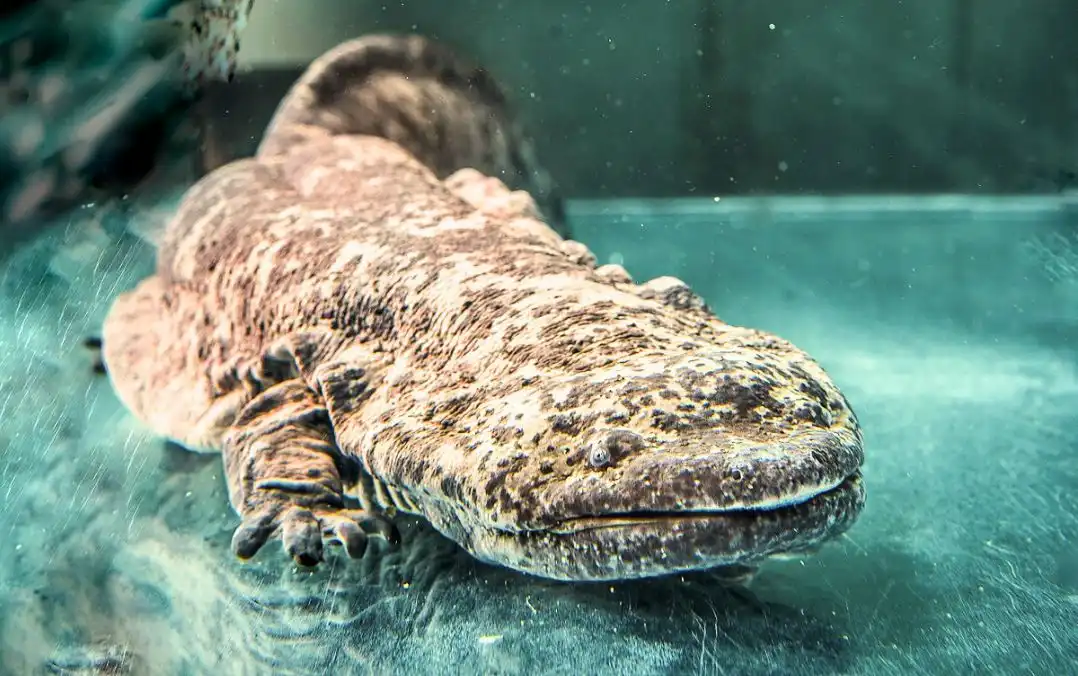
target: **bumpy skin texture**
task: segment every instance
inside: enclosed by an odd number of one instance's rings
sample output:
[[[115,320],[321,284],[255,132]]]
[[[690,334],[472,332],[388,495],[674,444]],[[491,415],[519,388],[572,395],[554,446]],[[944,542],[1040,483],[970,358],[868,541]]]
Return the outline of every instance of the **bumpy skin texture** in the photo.
[[[863,505],[861,432],[846,399],[812,358],[779,337],[722,323],[686,285],[669,277],[636,286],[619,266],[598,267],[586,246],[563,239],[535,215],[531,201],[481,173],[465,169],[443,181],[406,149],[386,139],[311,125],[286,124],[287,99],[255,158],[235,162],[213,172],[188,191],[159,251],[157,273],[117,300],[104,326],[104,359],[116,390],[128,408],[155,430],[195,450],[222,451],[232,504],[244,520],[233,539],[237,555],[251,557],[270,537],[279,537],[296,561],[307,566],[321,559],[323,541],[343,543],[352,556],[361,554],[367,532],[393,538],[382,513],[415,512],[480,559],[548,577],[575,580],[624,578],[751,562],[777,552],[808,548],[848,528]],[[360,509],[351,508],[344,496],[357,496]]]

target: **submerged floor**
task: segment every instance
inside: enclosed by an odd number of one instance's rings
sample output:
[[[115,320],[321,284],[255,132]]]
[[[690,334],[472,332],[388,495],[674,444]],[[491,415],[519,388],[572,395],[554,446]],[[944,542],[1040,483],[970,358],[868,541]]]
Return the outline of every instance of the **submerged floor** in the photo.
[[[132,673],[318,673],[331,670],[420,673],[1062,673],[1073,666],[1078,647],[1078,307],[1078,217],[1062,200],[934,200],[751,200],[576,204],[571,212],[577,235],[605,262],[623,262],[638,280],[671,273],[693,284],[725,321],[776,331],[814,354],[845,390],[866,431],[868,507],[853,531],[815,556],[771,563],[757,577],[750,594],[730,592],[705,574],[630,584],[572,586],[536,580],[478,564],[420,525],[408,528],[401,552],[348,564],[338,561],[313,574],[298,572],[272,547],[253,564],[238,565],[226,551],[236,520],[227,503],[217,462],[170,448],[146,434],[118,405],[106,381],[94,378],[81,339],[95,332],[111,298],[150,270],[150,252],[134,238],[118,238],[122,214],[85,221],[8,259],[0,270],[0,605],[0,672],[16,674],[111,660],[133,664]]]

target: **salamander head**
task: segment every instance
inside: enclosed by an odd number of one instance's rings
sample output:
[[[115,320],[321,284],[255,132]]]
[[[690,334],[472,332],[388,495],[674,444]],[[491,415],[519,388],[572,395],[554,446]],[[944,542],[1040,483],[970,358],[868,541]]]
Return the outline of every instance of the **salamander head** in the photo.
[[[423,508],[430,521],[480,559],[552,579],[603,580],[634,578],[756,562],[775,554],[810,549],[850,528],[865,501],[859,471],[863,458],[861,433],[855,416],[843,396],[813,361],[784,341],[768,338],[751,350],[744,341],[734,348],[645,360],[635,369],[624,363],[578,375],[528,379],[527,384],[479,407],[486,415],[473,428],[484,430],[467,455],[476,463],[441,479],[442,493]],[[734,328],[746,332],[749,343],[765,335]]]

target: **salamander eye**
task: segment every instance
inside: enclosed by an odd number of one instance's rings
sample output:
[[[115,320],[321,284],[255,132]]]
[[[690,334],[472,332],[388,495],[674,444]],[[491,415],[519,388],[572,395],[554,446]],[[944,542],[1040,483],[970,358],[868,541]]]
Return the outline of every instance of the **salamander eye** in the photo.
[[[587,459],[589,465],[594,468],[603,468],[610,464],[611,458],[610,453],[605,444],[596,444],[591,447]]]

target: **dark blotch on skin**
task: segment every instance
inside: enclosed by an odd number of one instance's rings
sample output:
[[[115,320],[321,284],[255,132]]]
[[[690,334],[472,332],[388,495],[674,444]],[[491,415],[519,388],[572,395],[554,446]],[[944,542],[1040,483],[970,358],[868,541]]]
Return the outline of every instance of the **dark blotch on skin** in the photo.
[[[826,406],[828,399],[827,394],[820,385],[811,379],[807,378],[807,374],[802,373],[798,374],[806,379],[799,385],[799,390],[813,398],[822,406]]]
[[[574,437],[580,433],[582,424],[582,417],[578,414],[574,412],[567,414],[557,414],[550,419],[553,431],[563,433]]]
[[[824,413],[823,407],[815,404],[807,404],[795,410],[792,415],[793,418],[812,422],[819,427],[826,427],[828,424],[828,420]]]
[[[441,489],[443,493],[448,499],[459,500],[462,496],[461,482],[455,477],[451,475],[443,475],[441,482]]]
[[[664,431],[672,431],[684,428],[684,422],[678,415],[659,409],[652,410],[652,426],[657,429]]]
[[[765,382],[759,381],[747,386],[737,383],[727,382],[720,386],[712,400],[733,404],[738,419],[754,420],[759,417],[755,414],[755,409],[762,407],[775,412],[781,411],[781,404],[771,396],[772,386]]]
[[[637,453],[645,449],[647,445],[644,439],[636,433],[626,430],[615,430],[607,435],[601,444],[602,454],[608,460],[604,463],[607,467],[614,465],[632,454]]]

